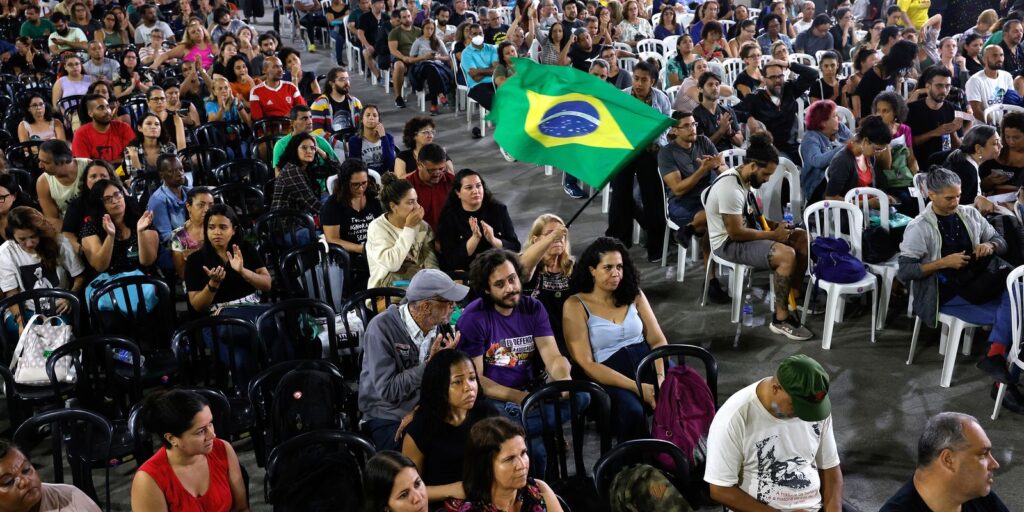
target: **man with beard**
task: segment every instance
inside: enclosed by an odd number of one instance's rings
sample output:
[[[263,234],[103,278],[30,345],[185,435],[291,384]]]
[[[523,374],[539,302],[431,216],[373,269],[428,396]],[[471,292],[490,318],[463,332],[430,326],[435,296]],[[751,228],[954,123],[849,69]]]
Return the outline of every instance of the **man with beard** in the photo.
[[[801,162],[798,150],[799,144],[797,140],[797,122],[798,101],[819,78],[819,73],[816,69],[799,64],[778,60],[772,60],[763,66],[762,71],[765,86],[745,96],[735,109],[740,121],[747,122],[750,133],[761,131],[768,132],[774,136],[775,144],[787,158],[799,166]],[[786,68],[796,73],[795,79],[785,80]]]
[[[236,35],[241,28],[247,25],[241,20],[232,18],[231,14],[227,7],[217,7],[213,13],[214,23],[210,35],[212,41],[217,45],[223,36],[230,33]]]
[[[253,122],[266,117],[287,117],[294,105],[302,105],[306,104],[298,89],[293,83],[282,80],[284,72],[280,59],[275,56],[265,58],[265,81],[253,88],[250,94],[250,106]]]
[[[448,158],[443,148],[436,144],[431,143],[424,146],[420,149],[417,159],[417,170],[408,174],[405,179],[412,183],[417,194],[419,204],[424,208],[424,219],[436,233],[441,212],[448,197],[454,181],[454,176],[449,170]]]
[[[116,168],[122,161],[124,157],[124,150],[137,135],[129,124],[115,119],[106,98],[97,94],[88,94],[82,101],[80,107],[84,106],[87,116],[79,116],[83,119],[92,119],[88,124],[84,124],[75,132],[72,147],[73,155],[78,158],[97,159],[106,160]]]
[[[40,8],[34,4],[29,4],[25,10],[25,16],[26,20],[22,24],[19,31],[19,36],[33,39],[43,37],[48,37],[55,29],[53,22],[46,18],[40,16]]]
[[[594,59],[600,58],[602,47],[594,45],[591,34],[584,27],[575,31],[575,43],[571,45],[568,55],[572,66],[581,71],[588,72]]]
[[[1015,76],[1024,71],[1024,44],[1022,44],[1022,38],[1024,38],[1024,24],[1018,19],[1008,18],[1003,26],[1003,40],[998,46],[1003,50],[1005,59],[1001,68]]]
[[[772,510],[839,512],[843,509],[842,498],[843,480],[835,437],[829,392],[830,377],[820,364],[806,355],[798,354],[787,358],[778,366],[774,374],[738,391],[723,404],[712,421],[707,442],[707,465],[703,479],[709,483],[711,498],[731,510],[741,512]]]
[[[82,64],[84,73],[91,75],[95,78],[102,78],[107,81],[112,81],[114,76],[118,74],[119,70],[119,65],[115,60],[105,57],[105,46],[103,41],[96,40],[88,42],[88,50],[89,58]]]
[[[579,5],[576,0],[564,0],[563,5],[563,18],[561,22],[563,29],[563,36],[560,45],[563,48],[566,44],[570,44],[570,40],[576,29],[580,28],[584,28],[584,24],[582,20],[578,19]]]
[[[316,99],[311,105],[313,134],[326,138],[336,145],[345,143],[351,135],[355,133],[361,117],[362,109],[362,104],[360,100],[350,94],[350,75],[347,69],[340,67],[335,67],[328,72],[325,84],[328,91]]]
[[[943,66],[931,66],[925,70],[919,80],[924,86],[926,93],[925,97],[908,104],[907,123],[913,134],[913,149],[915,157],[923,168],[927,168],[931,155],[960,147],[961,141],[958,131],[963,124],[963,120],[957,117],[955,107],[945,99],[951,90],[952,73]]]
[[[693,117],[697,124],[697,132],[701,135],[707,136],[719,151],[724,151],[736,147],[740,147],[743,143],[743,133],[740,129],[736,116],[731,107],[719,103],[721,80],[717,74],[709,71],[704,73],[698,81],[700,92],[701,103],[693,111]]]
[[[478,15],[473,11],[467,9],[467,0],[454,0],[454,12],[451,14],[449,24],[456,26],[456,27],[466,21],[478,22]]]
[[[81,29],[69,26],[69,22],[68,17],[60,13],[56,13],[52,18],[56,30],[48,37],[48,43],[51,54],[58,55],[62,52],[70,50],[82,51],[87,49],[88,39],[85,34]]]
[[[436,22],[437,32],[445,43],[453,42],[455,39],[456,31],[457,27],[450,24],[451,10],[447,5],[441,5],[436,12]]]
[[[767,133],[755,133],[750,138],[743,164],[720,175],[711,185],[706,195],[705,210],[712,252],[725,260],[763,270],[771,269],[775,296],[775,313],[769,327],[771,331],[793,340],[802,341],[810,339],[814,334],[802,325],[788,307],[790,290],[800,291],[807,264],[807,232],[790,224],[765,222],[750,189],[757,189],[769,180],[779,164],[779,153]],[[766,225],[769,230],[761,230]]]
[[[1009,512],[1008,508],[992,489],[994,471],[1000,467],[992,452],[992,444],[977,419],[969,415],[955,412],[942,412],[929,419],[917,444],[917,468],[912,478],[883,505],[880,512],[923,512],[953,510],[964,512]]]
[[[275,34],[271,33],[264,33],[258,37],[259,54],[250,61],[251,76],[256,77],[262,77],[264,61],[267,57],[275,56],[278,45],[278,40]]]
[[[393,81],[393,90],[395,94],[395,103],[398,108],[406,108],[406,103],[402,94],[406,73],[411,66],[424,58],[411,56],[411,47],[413,43],[422,33],[421,29],[413,25],[412,13],[405,7],[399,7],[398,12],[399,26],[391,30],[388,36],[388,45],[393,61],[392,77]]]
[[[144,4],[139,9],[141,13],[141,22],[135,30],[135,41],[137,45],[145,46],[150,44],[150,35],[153,30],[160,30],[164,35],[166,41],[173,43],[175,36],[170,26],[165,22],[158,20],[155,6],[151,4]]]
[[[479,255],[470,265],[469,276],[471,287],[480,296],[465,308],[457,323],[461,339],[460,350],[472,359],[485,396],[504,415],[517,422],[522,421],[522,403],[532,390],[545,384],[542,376],[546,373],[552,381],[570,380],[570,362],[559,352],[546,310],[539,300],[522,294],[522,269],[516,254],[505,249],[491,249]],[[541,432],[544,420],[552,427],[554,416],[550,410],[543,421],[540,409],[534,409],[526,419],[527,436],[531,441],[534,462],[543,472],[546,458]],[[578,409],[583,411],[589,403],[589,395],[576,395]],[[572,416],[569,402],[561,405],[563,421],[569,421]]]
[[[966,83],[965,90],[966,96],[975,117],[980,123],[985,123],[984,111],[990,106],[1002,104],[1004,94],[1014,88],[1013,78],[1009,72],[1002,68],[1005,60],[1004,51],[999,45],[990,45],[984,49],[983,60],[985,68],[971,76]]]
[[[489,44],[497,45],[504,41],[507,37],[509,29],[508,25],[503,23],[497,9],[489,9],[487,12],[487,24],[484,30],[485,42]]]

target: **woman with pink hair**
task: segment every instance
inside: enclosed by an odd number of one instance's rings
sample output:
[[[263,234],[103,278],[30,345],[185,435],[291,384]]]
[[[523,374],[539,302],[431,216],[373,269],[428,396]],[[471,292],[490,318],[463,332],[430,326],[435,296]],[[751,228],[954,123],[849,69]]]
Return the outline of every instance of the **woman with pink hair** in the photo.
[[[852,135],[850,129],[840,120],[836,103],[830,100],[820,100],[810,104],[805,113],[805,125],[807,130],[799,147],[800,156],[803,161],[800,182],[807,205],[824,198],[824,192],[826,171],[833,157],[843,148],[845,143]]]

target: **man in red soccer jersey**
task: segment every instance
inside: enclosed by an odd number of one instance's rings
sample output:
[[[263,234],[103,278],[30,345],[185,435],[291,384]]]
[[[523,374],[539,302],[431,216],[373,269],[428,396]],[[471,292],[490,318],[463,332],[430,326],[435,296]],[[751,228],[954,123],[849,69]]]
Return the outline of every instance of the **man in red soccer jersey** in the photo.
[[[282,80],[284,72],[282,64],[277,56],[265,57],[263,66],[265,75],[265,81],[253,88],[250,94],[250,108],[253,121],[268,117],[287,117],[294,105],[306,105],[305,101],[294,84],[290,82]]]

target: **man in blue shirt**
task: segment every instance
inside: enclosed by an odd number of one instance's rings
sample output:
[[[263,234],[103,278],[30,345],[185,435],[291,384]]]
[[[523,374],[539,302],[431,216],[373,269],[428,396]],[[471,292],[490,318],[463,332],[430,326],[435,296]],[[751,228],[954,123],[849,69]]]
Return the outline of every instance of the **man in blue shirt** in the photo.
[[[465,74],[466,81],[469,88],[468,96],[474,100],[487,110],[491,109],[495,89],[493,84],[492,75],[498,60],[498,55],[496,46],[484,43],[483,30],[479,24],[473,22],[467,30],[471,38],[471,45],[466,47],[462,54],[461,68]]]
[[[186,196],[189,190],[182,163],[176,156],[169,154],[163,154],[158,157],[157,168],[163,184],[152,194],[147,205],[147,209],[153,212],[153,226],[159,234],[160,244],[160,252],[158,260],[158,267],[173,269],[173,264],[167,245],[173,231],[184,225],[187,218],[186,203]]]

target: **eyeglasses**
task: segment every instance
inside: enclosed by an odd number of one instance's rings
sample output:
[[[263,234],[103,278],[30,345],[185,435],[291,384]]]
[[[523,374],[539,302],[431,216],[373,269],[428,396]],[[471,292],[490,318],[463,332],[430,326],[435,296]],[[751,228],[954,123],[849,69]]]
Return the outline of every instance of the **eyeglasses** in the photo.
[[[1,195],[0,196],[0,203],[2,203],[6,201],[8,199],[14,196],[12,195],[14,194],[3,194]]]
[[[350,182],[350,187],[355,188],[360,188],[367,187],[369,183],[368,181],[363,181],[359,182]]]
[[[766,81],[767,80],[782,80],[785,76],[781,74],[777,75],[773,75],[765,76]]]
[[[45,103],[41,102],[34,102],[29,105],[30,108],[41,108],[45,107]]]
[[[430,301],[444,306],[450,310],[455,308],[457,302],[439,298],[430,299]]]
[[[124,197],[121,192],[116,192],[111,195],[102,197],[103,204],[109,205],[114,204],[121,201]]]
[[[423,129],[425,130],[421,130],[417,133],[421,135],[428,135],[432,136],[436,134],[435,130],[431,129]]]
[[[159,102],[163,102],[166,101],[166,97],[152,97],[148,99],[150,100],[149,101]]]

